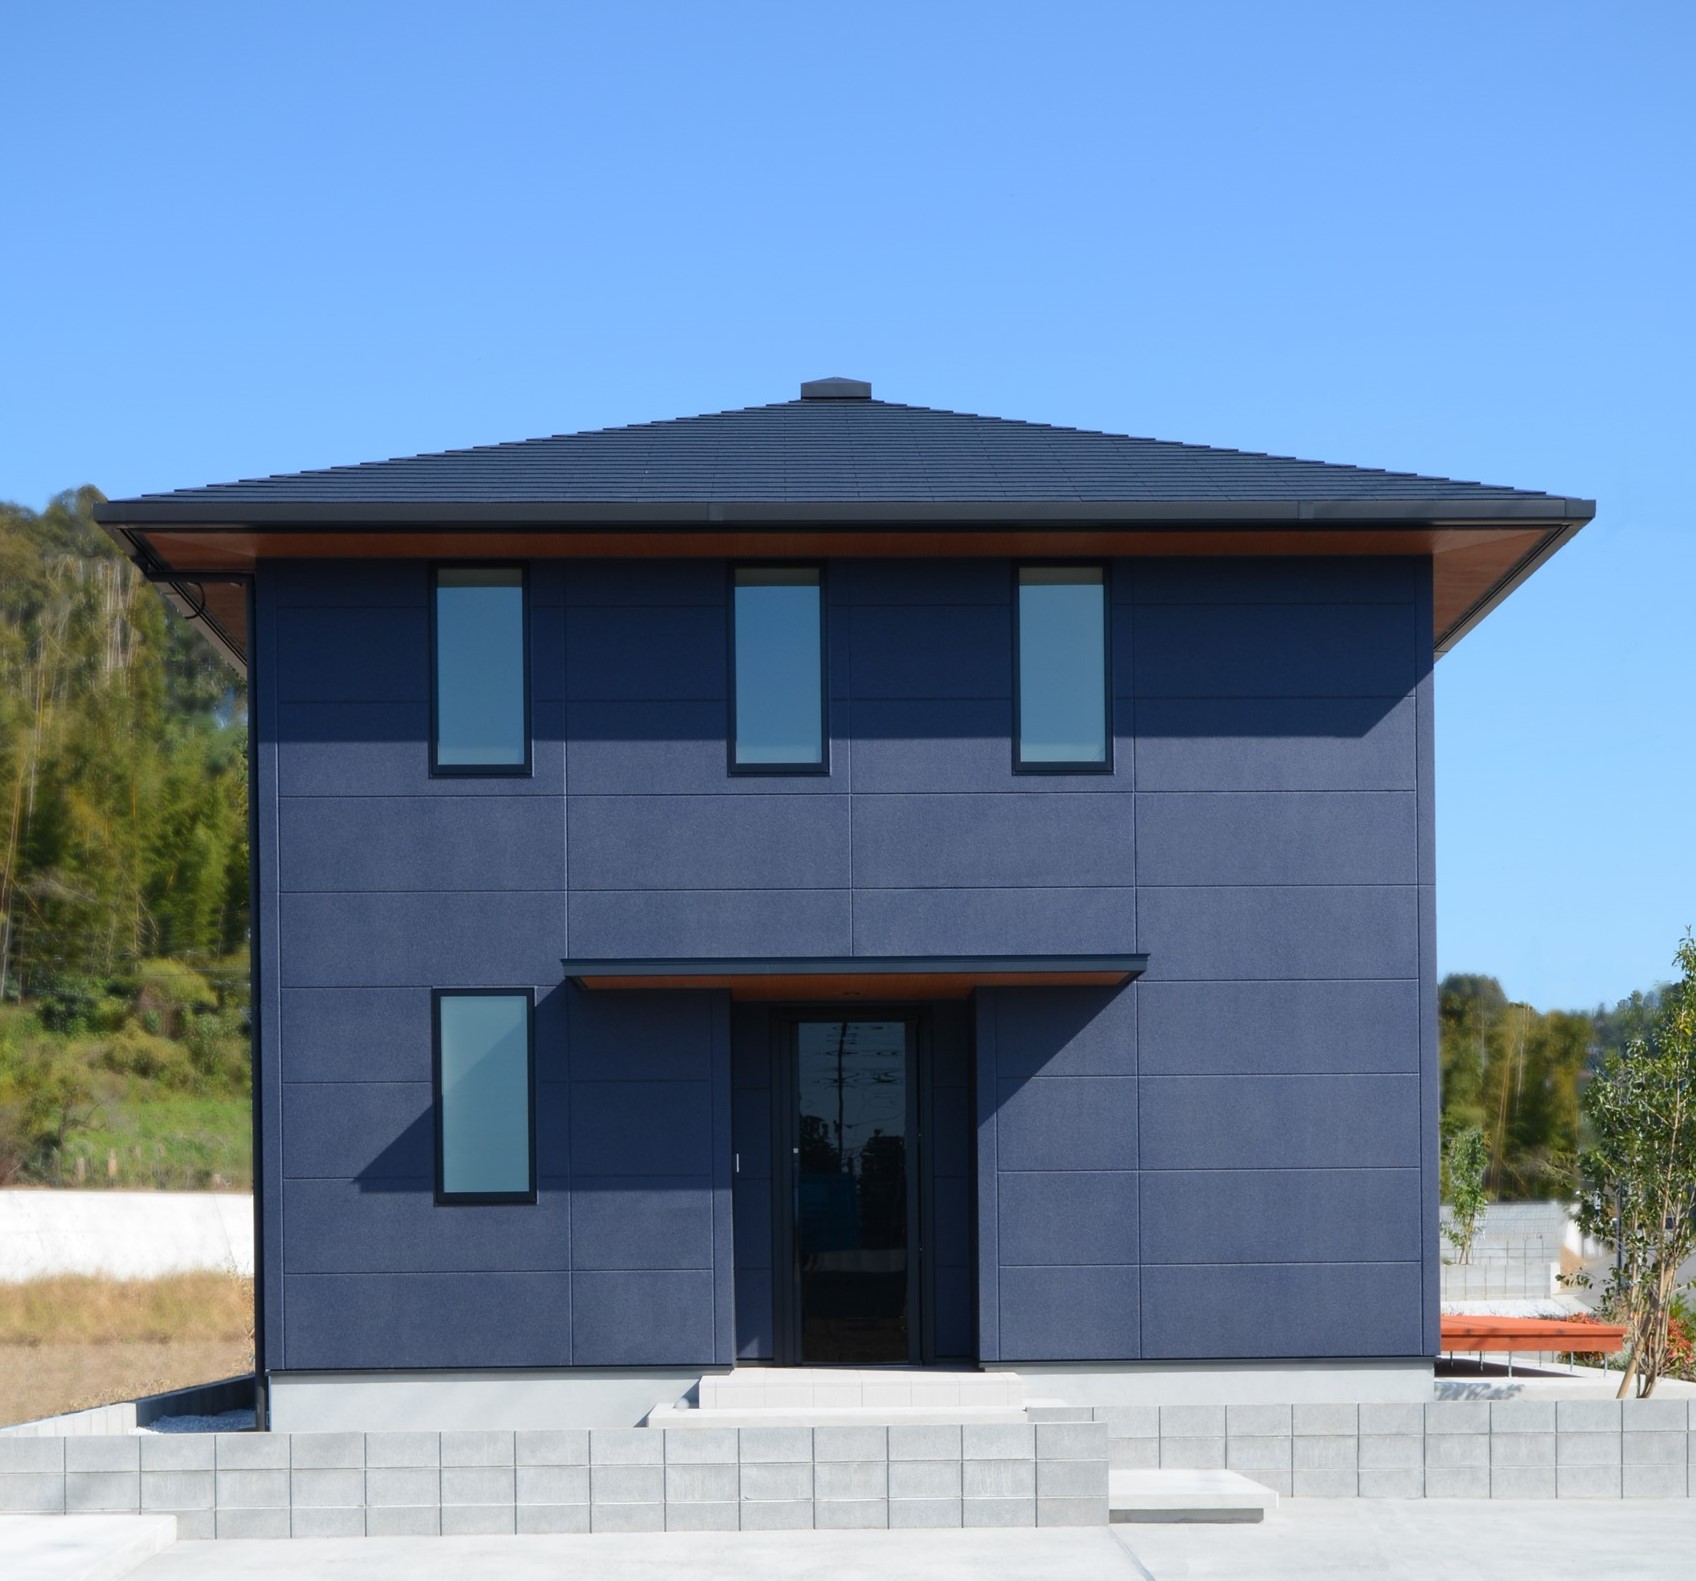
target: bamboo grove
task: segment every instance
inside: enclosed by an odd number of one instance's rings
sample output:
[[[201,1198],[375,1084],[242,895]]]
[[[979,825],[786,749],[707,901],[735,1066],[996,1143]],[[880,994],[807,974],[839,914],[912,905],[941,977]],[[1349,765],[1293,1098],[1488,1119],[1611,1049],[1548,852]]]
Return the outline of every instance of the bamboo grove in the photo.
[[[234,675],[175,617],[90,518],[100,494],[88,488],[58,496],[43,513],[0,503],[0,996],[35,998],[112,976],[145,959],[213,960],[244,948],[247,929],[247,845],[244,696]]]

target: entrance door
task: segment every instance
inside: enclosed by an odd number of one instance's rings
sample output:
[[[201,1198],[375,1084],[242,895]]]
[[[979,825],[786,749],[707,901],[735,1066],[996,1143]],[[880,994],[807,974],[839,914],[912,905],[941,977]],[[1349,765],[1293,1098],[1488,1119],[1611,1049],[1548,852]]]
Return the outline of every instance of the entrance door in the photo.
[[[909,1362],[916,1357],[918,1294],[913,1255],[918,1242],[914,1164],[917,1106],[913,1073],[917,1026],[912,1016],[838,1018],[805,1014],[790,1022],[789,1094],[783,1105],[790,1123],[792,1282],[788,1344],[783,1347],[801,1364],[854,1366]]]

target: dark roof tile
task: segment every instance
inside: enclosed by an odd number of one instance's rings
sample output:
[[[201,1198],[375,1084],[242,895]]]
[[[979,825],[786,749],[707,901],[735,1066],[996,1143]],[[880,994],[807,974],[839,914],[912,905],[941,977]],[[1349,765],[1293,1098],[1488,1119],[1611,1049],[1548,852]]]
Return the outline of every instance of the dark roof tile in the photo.
[[[1108,434],[868,400],[809,400],[236,482],[143,497],[152,501],[258,503],[502,503],[843,502],[860,500],[987,501],[1196,501],[1549,499],[1545,493],[1454,480]]]

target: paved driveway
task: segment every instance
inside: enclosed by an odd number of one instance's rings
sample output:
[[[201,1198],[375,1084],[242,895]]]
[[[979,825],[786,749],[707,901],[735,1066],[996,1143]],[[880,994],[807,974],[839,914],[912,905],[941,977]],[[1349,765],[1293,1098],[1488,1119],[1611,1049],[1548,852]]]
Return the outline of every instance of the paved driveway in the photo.
[[[1051,1581],[1550,1581],[1567,1577],[1598,1581],[1686,1581],[1696,1573],[1696,1502],[1308,1501],[1290,1502],[1259,1526],[1123,1526],[1090,1530],[800,1533],[503,1538],[375,1539],[183,1543],[131,1573],[145,1581],[210,1581],[213,1577],[349,1581],[663,1581]]]
[[[563,1581],[576,1577],[608,1581],[906,1581],[1140,1581],[1140,1571],[1108,1529],[1074,1530],[719,1533],[559,1537],[355,1539],[184,1543],[132,1573],[140,1581],[205,1581],[225,1577],[362,1581]]]
[[[1626,1501],[1313,1500],[1287,1501],[1260,1526],[1116,1527],[1115,1533],[1127,1536],[1143,1569],[1139,1581],[1374,1581],[1577,1581],[1687,1581],[1696,1575],[1696,1502]]]

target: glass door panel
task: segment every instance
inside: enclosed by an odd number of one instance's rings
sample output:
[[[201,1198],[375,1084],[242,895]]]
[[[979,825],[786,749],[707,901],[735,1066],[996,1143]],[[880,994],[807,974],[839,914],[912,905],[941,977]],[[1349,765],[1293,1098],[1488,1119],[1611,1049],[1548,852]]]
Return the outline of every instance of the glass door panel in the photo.
[[[904,1020],[803,1020],[795,1023],[798,1118],[796,1216],[801,1360],[808,1365],[858,1365],[908,1362],[910,1273],[908,1193],[910,1028]]]

